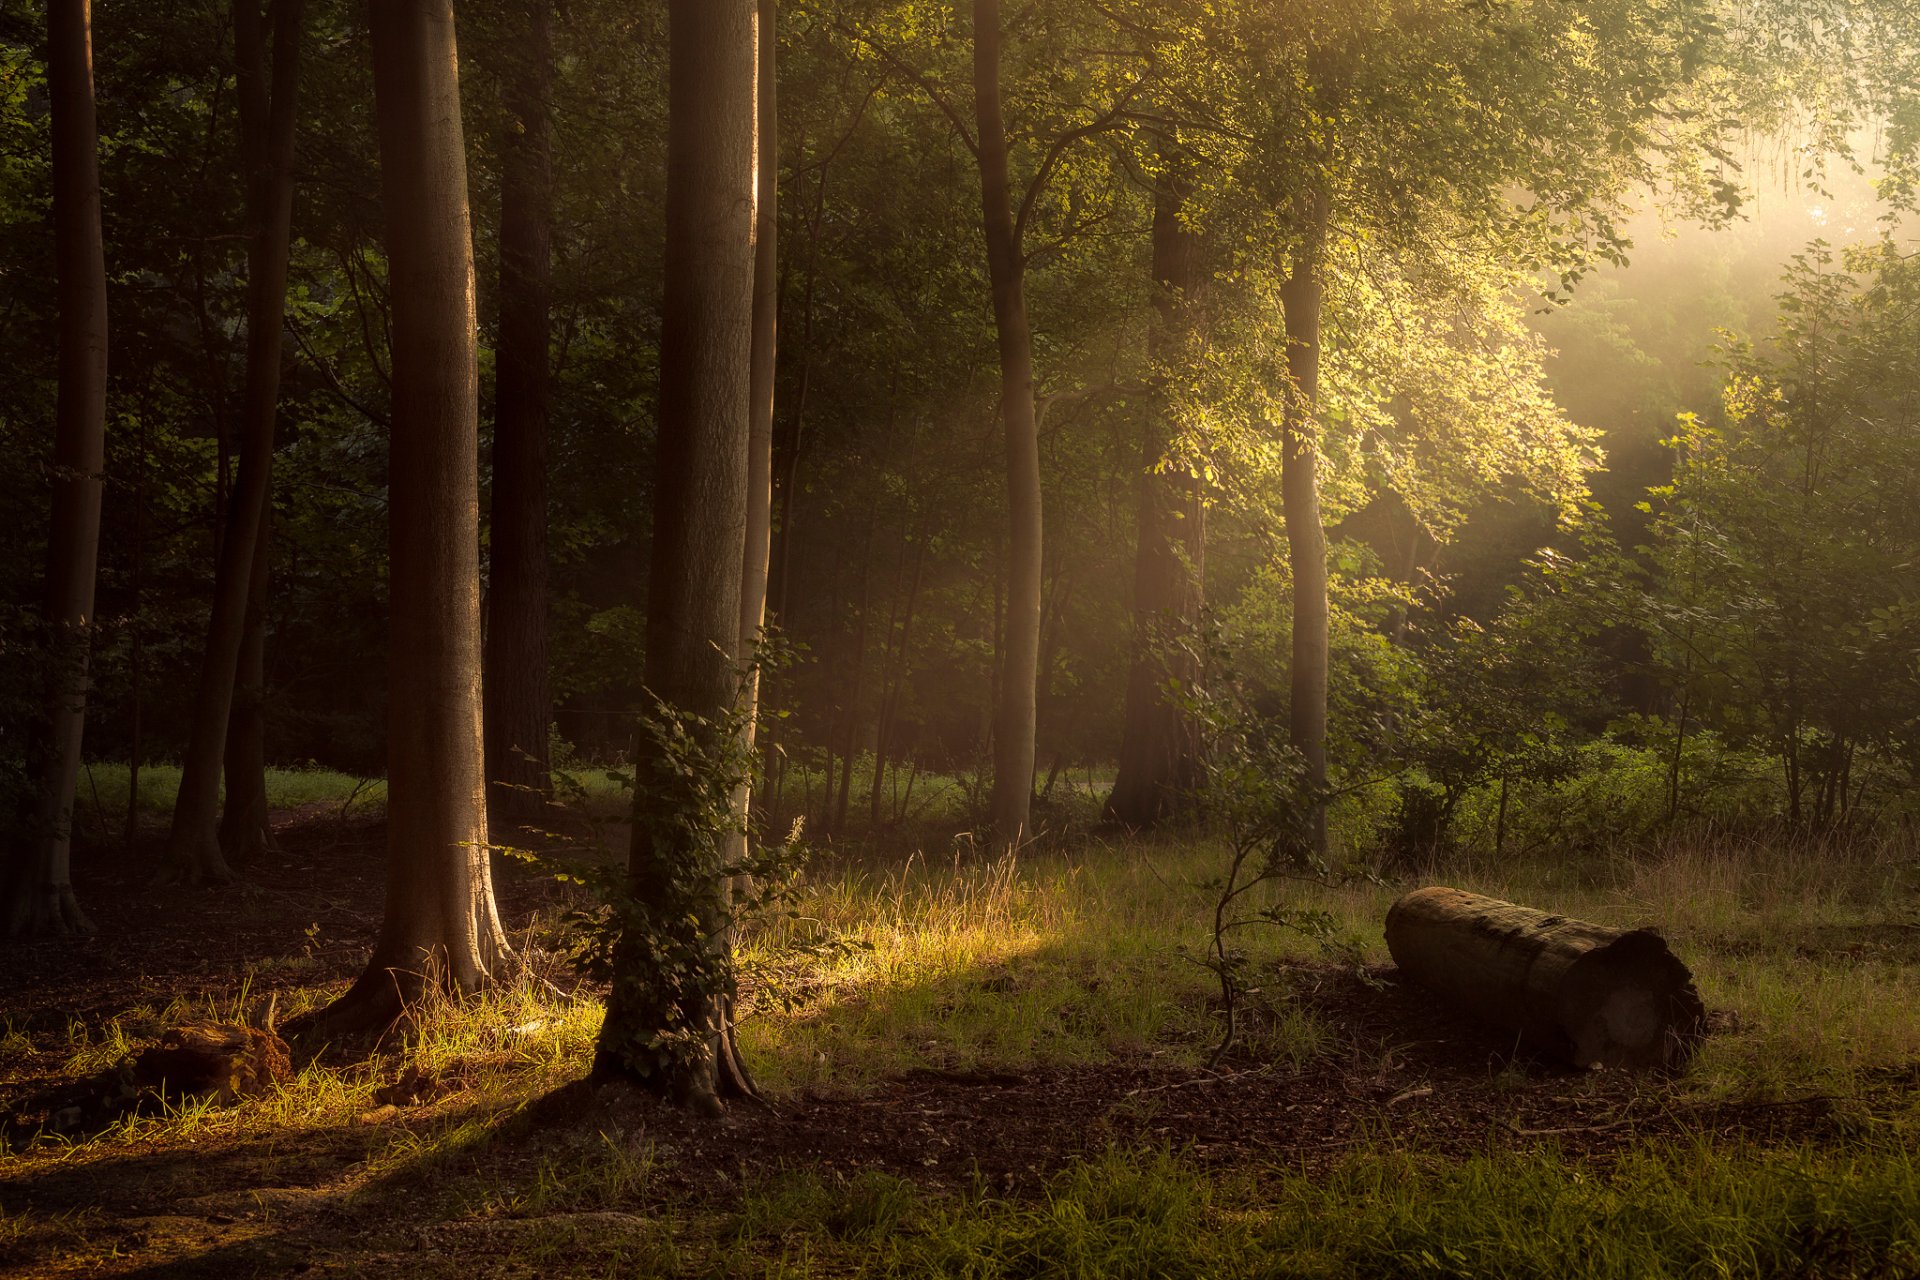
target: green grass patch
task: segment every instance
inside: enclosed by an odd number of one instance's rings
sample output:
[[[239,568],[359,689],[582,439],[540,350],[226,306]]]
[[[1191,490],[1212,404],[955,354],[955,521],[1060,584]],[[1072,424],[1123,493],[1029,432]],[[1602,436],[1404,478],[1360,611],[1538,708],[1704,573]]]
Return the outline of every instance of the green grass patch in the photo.
[[[370,779],[317,767],[269,767],[265,778],[269,808],[290,809],[323,804],[334,810],[336,816],[361,816],[384,812],[387,788],[384,779]],[[128,806],[130,771],[125,763],[95,761],[83,767],[76,795],[76,818],[83,828],[98,832],[120,832],[124,827]],[[170,816],[173,809],[181,780],[181,768],[174,763],[143,764],[138,775],[138,811],[145,818]]]

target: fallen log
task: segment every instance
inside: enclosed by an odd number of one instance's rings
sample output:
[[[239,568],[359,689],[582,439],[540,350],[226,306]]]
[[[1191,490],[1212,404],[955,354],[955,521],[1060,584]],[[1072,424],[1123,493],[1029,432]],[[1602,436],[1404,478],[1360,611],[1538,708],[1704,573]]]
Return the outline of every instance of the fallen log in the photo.
[[[1519,1033],[1531,1046],[1578,1067],[1680,1068],[1705,1034],[1705,1012],[1689,971],[1654,931],[1615,929],[1435,885],[1398,898],[1386,915],[1386,940],[1395,963],[1407,978],[1482,1022]]]

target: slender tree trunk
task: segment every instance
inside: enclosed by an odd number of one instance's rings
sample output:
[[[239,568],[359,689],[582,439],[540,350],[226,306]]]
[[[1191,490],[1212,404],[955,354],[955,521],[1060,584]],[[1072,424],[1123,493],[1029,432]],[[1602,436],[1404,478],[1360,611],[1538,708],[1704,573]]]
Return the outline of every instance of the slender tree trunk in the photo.
[[[265,777],[265,631],[270,582],[270,540],[272,502],[262,512],[254,548],[243,636],[235,677],[235,688],[226,738],[225,763],[225,797],[219,837],[220,847],[230,865],[243,865],[260,860],[272,845]]]
[[[1291,391],[1282,429],[1282,496],[1293,588],[1290,741],[1302,758],[1305,817],[1302,835],[1309,849],[1319,856],[1326,852],[1327,718],[1329,651],[1329,606],[1325,535],[1318,503],[1316,413],[1321,349],[1322,268],[1320,258],[1327,220],[1327,204],[1323,195],[1315,198],[1304,243],[1293,259],[1290,277],[1282,291]]]
[[[739,609],[739,658],[745,665],[742,692],[742,760],[754,760],[761,688],[760,656],[767,611],[771,548],[772,482],[777,325],[780,290],[777,220],[778,131],[776,55],[777,33],[776,0],[756,0],[755,159],[755,232],[745,526]],[[756,803],[751,779],[742,779],[733,798],[734,811],[741,819],[723,851],[724,866],[743,867],[750,853],[750,823]],[[749,1096],[754,1093],[751,1077],[731,1041],[734,1010],[730,994],[723,1015],[724,1054],[734,1069],[720,1071],[716,1084],[721,1095]],[[736,897],[750,889],[750,878],[743,871],[734,877],[728,891]]]
[[[875,521],[870,513],[864,552],[861,557],[861,579],[852,668],[846,683],[842,715],[841,750],[842,766],[829,829],[836,834],[844,834],[850,801],[851,776],[857,750],[869,623]]]
[[[882,701],[876,728],[875,762],[869,799],[870,824],[877,830],[882,824],[885,816],[882,803],[885,774],[894,746],[894,727],[901,691],[907,678],[912,629],[924,566],[926,543],[925,537],[913,537],[914,547],[913,564],[906,599],[897,621],[897,638],[894,631],[896,620],[890,617],[887,664],[882,677]]]
[[[999,0],[975,0],[973,64],[984,231],[1000,361],[1008,493],[1007,608],[994,732],[994,774],[990,812],[995,844],[1010,849],[1029,837],[1035,749],[1036,701],[1042,582],[1042,506],[1030,330],[1024,290],[1024,260],[1016,234],[1008,172],[1008,144],[1000,97]]]
[[[548,553],[547,446],[550,392],[551,95],[553,75],[551,0],[527,0],[508,52],[514,66],[507,79],[511,120],[501,144],[500,307],[491,506],[491,556],[485,647],[484,702],[490,828],[498,833],[540,823],[550,782],[548,735],[551,713],[548,673]]]
[[[1199,750],[1197,727],[1168,692],[1170,681],[1189,688],[1199,672],[1189,646],[1203,603],[1204,509],[1197,480],[1166,465],[1169,436],[1164,405],[1155,405],[1146,414],[1138,492],[1138,524],[1134,587],[1134,651],[1127,689],[1122,745],[1114,786],[1104,807],[1107,819],[1132,828],[1149,828],[1178,814],[1192,803]],[[1198,238],[1181,224],[1182,197],[1176,186],[1156,194],[1152,236],[1156,318],[1149,354],[1158,361],[1170,354],[1200,281]]]
[[[149,429],[151,403],[142,403],[139,410],[138,461],[134,490],[129,622],[129,697],[130,703],[128,784],[122,847],[130,856],[138,839],[140,774],[144,751],[144,698],[145,688],[144,617],[146,538],[150,452]]]
[[[388,875],[384,922],[368,967],[351,989],[318,1017],[310,1034],[339,1034],[387,1026],[431,986],[464,994],[489,983],[509,955],[494,903],[487,844],[483,768],[478,541],[477,395],[474,281],[452,0],[378,0],[370,6],[375,95],[392,303],[392,418],[389,485],[390,637],[388,707]]]
[[[294,111],[301,0],[274,0],[271,65],[259,0],[236,0],[233,4],[241,145],[245,167],[249,224],[247,362],[241,412],[241,459],[217,558],[213,603],[181,781],[166,852],[166,876],[192,882],[232,878],[218,840],[219,786],[259,537],[269,500],[291,226]]]
[[[102,494],[107,356],[107,305],[97,157],[89,0],[49,0],[48,87],[52,117],[53,209],[58,310],[58,339],[53,501],[46,577],[47,721],[33,756],[39,775],[38,813],[21,837],[10,843],[0,914],[0,933],[8,936],[89,930],[71,886],[70,853],[72,815],[85,719]]]
[[[746,537],[755,296],[757,12],[755,0],[671,0],[667,208],[656,501],[648,606],[645,684],[671,714],[705,719],[704,748],[725,756],[738,745],[712,739],[739,695],[737,664]],[[594,1071],[703,1110],[713,1110],[723,1089],[746,1090],[727,1024],[732,992],[724,857],[730,831],[715,830],[702,779],[668,766],[651,734],[643,733],[637,753],[630,894]]]
[[[798,371],[787,428],[774,450],[773,472],[778,478],[773,497],[767,612],[780,627],[788,626],[788,595],[791,587],[798,500],[797,479],[805,444],[805,415],[811,380],[816,287],[819,263],[819,241],[826,197],[827,167],[823,161],[817,181],[813,206],[808,219],[807,278],[802,297]]]

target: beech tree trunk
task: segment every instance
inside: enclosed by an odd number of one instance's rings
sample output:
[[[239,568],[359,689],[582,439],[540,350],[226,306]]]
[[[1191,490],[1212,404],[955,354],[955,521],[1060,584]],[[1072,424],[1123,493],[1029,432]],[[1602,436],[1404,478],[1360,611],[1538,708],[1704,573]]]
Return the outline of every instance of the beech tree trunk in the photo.
[[[670,715],[702,717],[706,727],[689,726],[706,750],[724,754],[738,745],[712,740],[740,692],[737,667],[746,536],[755,302],[757,8],[755,0],[671,0],[665,267],[656,486],[644,682]],[[643,732],[637,751],[629,904],[593,1072],[703,1110],[714,1110],[721,1092],[750,1090],[732,1045],[727,885],[722,861],[731,842],[731,828],[715,831],[705,780],[666,765],[652,736]]]
[[[496,833],[541,823],[550,781],[548,738],[551,715],[548,670],[548,555],[547,446],[550,393],[551,94],[553,75],[551,0],[528,0],[508,47],[514,70],[506,77],[511,120],[501,144],[500,305],[491,504],[491,556],[486,631],[484,688],[489,820]]]
[[[265,752],[264,733],[266,608],[269,596],[272,507],[270,500],[262,514],[256,538],[242,643],[238,660],[225,752],[225,798],[219,838],[222,851],[230,865],[244,865],[260,859],[272,844],[265,784]]]
[[[390,638],[388,706],[388,874],[384,922],[368,967],[351,989],[318,1017],[308,1034],[343,1034],[385,1027],[430,987],[466,994],[488,984],[509,955],[492,894],[484,798],[478,543],[477,392],[474,282],[452,0],[381,0],[370,7],[375,95],[392,303],[392,415],[389,488]]]
[[[778,130],[776,56],[777,52],[776,0],[757,0],[756,60],[755,253],[754,257],[745,526],[739,613],[739,655],[748,666],[741,698],[746,714],[743,731],[748,755],[754,750],[760,683],[757,655],[767,617],[771,545],[773,442],[779,284],[777,217]],[[738,865],[747,853],[747,835],[744,825],[732,844],[728,862]],[[744,782],[735,802],[740,813],[747,814],[752,798]]]
[[[1292,388],[1282,426],[1282,494],[1293,591],[1290,690],[1290,741],[1302,759],[1305,814],[1301,834],[1310,851],[1320,857],[1326,854],[1327,716],[1329,654],[1329,608],[1325,534],[1319,507],[1317,471],[1318,450],[1316,413],[1320,359],[1322,293],[1321,252],[1327,224],[1327,202],[1318,196],[1311,209],[1306,238],[1292,261],[1290,278],[1281,290]]]
[[[1403,895],[1389,910],[1384,934],[1394,961],[1408,978],[1484,1023],[1520,1033],[1534,1046],[1576,1067],[1681,1067],[1704,1035],[1705,1013],[1689,972],[1654,931],[1612,929],[1436,885]]]
[[[192,883],[229,880],[232,874],[219,842],[219,787],[255,568],[256,552],[269,502],[291,228],[293,146],[301,0],[274,0],[271,64],[258,0],[233,0],[241,148],[249,219],[247,360],[241,412],[239,469],[217,555],[213,602],[187,748],[166,851],[165,875]]]
[[[1036,695],[1042,604],[1042,507],[1030,329],[1024,289],[1024,262],[1016,232],[1008,170],[1008,146],[1000,93],[999,0],[974,0],[973,67],[984,230],[1000,363],[1009,517],[1007,552],[1007,600],[993,736],[994,776],[990,804],[994,843],[1012,849],[1029,837],[1035,753]]]
[[[1131,828],[1147,829],[1191,806],[1197,776],[1199,745],[1197,726],[1168,693],[1171,680],[1191,688],[1199,667],[1184,642],[1193,639],[1204,598],[1204,507],[1196,478],[1164,466],[1169,434],[1163,406],[1148,410],[1143,433],[1142,469],[1138,482],[1138,522],[1134,590],[1134,650],[1127,688],[1122,742],[1115,782],[1105,806],[1105,818]],[[1176,336],[1201,280],[1198,238],[1180,223],[1182,200],[1177,187],[1156,193],[1151,237],[1157,322],[1150,341],[1150,356],[1162,359],[1176,343]]]
[[[47,718],[32,761],[39,775],[38,811],[25,831],[9,842],[0,912],[0,933],[10,936],[89,930],[72,888],[70,866],[72,814],[84,729],[101,513],[108,333],[92,63],[89,0],[49,0],[48,89],[51,110],[53,210],[58,317],[53,497],[46,578]]]

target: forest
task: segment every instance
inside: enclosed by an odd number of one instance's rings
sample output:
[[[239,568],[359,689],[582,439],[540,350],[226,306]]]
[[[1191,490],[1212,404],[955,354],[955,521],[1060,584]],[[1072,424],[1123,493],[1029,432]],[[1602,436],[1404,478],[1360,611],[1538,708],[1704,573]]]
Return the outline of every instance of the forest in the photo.
[[[0,452],[0,928],[0,1274],[27,1276],[1404,1277],[1901,1277],[1920,1273],[1920,5],[1893,0],[0,0]]]

